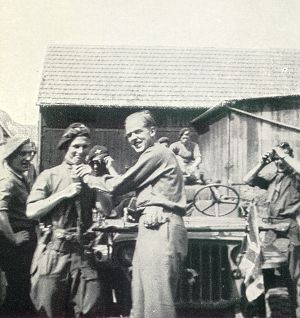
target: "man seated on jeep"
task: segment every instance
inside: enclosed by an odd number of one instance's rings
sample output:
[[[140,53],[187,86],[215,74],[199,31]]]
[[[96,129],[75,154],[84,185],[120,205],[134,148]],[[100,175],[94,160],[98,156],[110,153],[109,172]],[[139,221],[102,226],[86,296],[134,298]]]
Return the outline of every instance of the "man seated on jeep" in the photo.
[[[290,239],[289,261],[289,268],[291,277],[295,284],[297,300],[297,317],[300,317],[300,239],[299,235],[300,213],[300,162],[293,158],[293,150],[287,142],[282,142],[271,151],[264,154],[261,161],[251,170],[247,174],[244,178],[244,182],[251,186],[256,186],[267,190],[268,217],[272,218],[276,223],[276,220],[284,221],[289,223],[289,228],[286,236]],[[269,177],[264,176],[262,172],[269,163],[274,162],[276,166],[276,173]]]

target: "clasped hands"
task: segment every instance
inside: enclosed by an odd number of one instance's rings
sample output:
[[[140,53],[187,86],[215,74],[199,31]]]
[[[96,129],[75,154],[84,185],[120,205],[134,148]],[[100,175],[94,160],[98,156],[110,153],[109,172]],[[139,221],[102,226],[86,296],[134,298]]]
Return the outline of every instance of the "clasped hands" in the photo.
[[[284,159],[288,154],[281,148],[277,146],[278,147],[274,147],[271,152],[266,152],[262,157],[262,164],[266,165],[270,163],[275,160],[274,156],[275,157],[278,159]]]
[[[169,221],[169,219],[166,213],[163,212],[162,209],[154,209],[146,212],[143,217],[143,222],[145,227],[149,229],[158,229],[160,225]]]
[[[82,165],[75,166],[73,167],[71,175],[73,182],[65,188],[65,189],[61,191],[62,196],[66,198],[71,198],[75,196],[81,192],[82,186],[81,179],[83,179],[83,177],[92,173],[92,168],[88,165],[80,164]]]

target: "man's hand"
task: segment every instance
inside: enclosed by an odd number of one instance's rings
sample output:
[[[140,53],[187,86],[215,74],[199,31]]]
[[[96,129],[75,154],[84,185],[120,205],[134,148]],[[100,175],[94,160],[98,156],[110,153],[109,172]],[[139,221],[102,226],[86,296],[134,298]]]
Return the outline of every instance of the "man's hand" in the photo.
[[[66,198],[71,198],[75,196],[81,192],[82,186],[80,182],[75,182],[71,184],[68,187],[63,190],[62,191],[63,196]]]
[[[92,173],[92,168],[88,165],[82,164],[77,166],[76,166],[75,170],[75,174],[79,177],[82,178],[86,175],[91,175]]]
[[[107,156],[103,158],[103,160],[107,168],[112,167],[113,165],[114,160],[111,156]]]
[[[261,164],[263,165],[267,165],[271,163],[272,162],[271,157],[271,152],[269,152],[265,153],[262,157],[262,161]]]
[[[22,231],[14,233],[15,245],[18,246],[25,242],[29,241],[29,232],[27,231]]]
[[[144,220],[144,226],[147,228],[157,228],[162,224],[168,221],[169,220],[167,216],[164,212],[158,210],[155,210],[151,211],[147,211],[149,212],[145,213]]]

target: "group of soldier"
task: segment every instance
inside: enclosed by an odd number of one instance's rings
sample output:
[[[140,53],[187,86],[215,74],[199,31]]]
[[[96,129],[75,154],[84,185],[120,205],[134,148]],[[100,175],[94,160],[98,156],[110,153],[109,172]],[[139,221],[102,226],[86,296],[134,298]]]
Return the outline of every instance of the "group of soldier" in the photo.
[[[13,138],[3,147],[7,153],[3,155],[3,169],[0,186],[1,256],[0,266],[6,275],[8,284],[6,298],[1,310],[4,316],[17,317],[30,316],[35,311],[47,317],[62,317],[70,315],[77,317],[96,317],[102,314],[101,286],[93,256],[87,248],[90,237],[85,234],[92,224],[92,210],[97,205],[97,201],[110,194],[121,194],[130,191],[135,191],[138,208],[142,214],[139,221],[139,230],[133,262],[132,297],[132,317],[175,317],[175,310],[173,300],[180,268],[187,251],[187,235],[182,218],[185,211],[185,199],[183,179],[175,154],[156,141],[156,124],[151,114],[147,110],[129,115],[125,122],[126,137],[130,145],[139,155],[137,162],[122,175],[117,174],[112,167],[113,160],[106,155],[105,166],[108,173],[96,175],[91,166],[84,164],[90,148],[90,129],[81,123],[73,123],[65,131],[58,142],[58,150],[64,152],[64,159],[61,164],[50,169],[45,170],[38,176],[31,189],[24,174],[28,169],[33,153],[28,147],[30,140]],[[38,242],[35,230],[38,221],[42,221],[45,229]],[[102,152],[96,149],[94,157]]]
[[[141,111],[129,115],[125,121],[125,132],[129,144],[139,156],[137,162],[123,174],[119,174],[106,148],[97,145],[89,152],[91,144],[91,133],[88,127],[81,123],[73,123],[66,129],[58,142],[57,149],[64,152],[63,162],[59,165],[43,171],[37,178],[32,187],[24,174],[29,168],[33,153],[29,138],[12,138],[2,149],[3,166],[0,178],[0,267],[5,272],[8,284],[5,301],[1,308],[1,316],[6,317],[31,317],[38,314],[43,317],[101,317],[103,310],[102,288],[94,257],[88,246],[92,236],[88,230],[93,224],[92,211],[96,207],[106,215],[112,210],[111,196],[135,191],[137,209],[141,214],[132,270],[132,308],[130,316],[136,318],[172,318],[176,316],[174,301],[177,283],[187,250],[187,232],[182,218],[185,214],[186,200],[183,175],[199,167],[201,156],[198,148],[196,156],[191,158],[191,147],[195,148],[190,139],[190,129],[180,131],[180,141],[167,148],[156,140],[157,127],[151,112]],[[293,151],[289,144],[283,142],[262,157],[262,161],[246,175],[245,182],[268,190],[269,215],[290,220],[288,235],[291,241],[290,264],[291,275],[295,282],[295,289],[300,295],[299,266],[300,246],[299,220],[300,204],[300,163],[293,158]],[[276,174],[269,178],[261,177],[262,171],[271,162],[275,162],[277,167]],[[36,228],[39,220],[45,225],[37,240]],[[180,164],[179,155],[187,170]]]

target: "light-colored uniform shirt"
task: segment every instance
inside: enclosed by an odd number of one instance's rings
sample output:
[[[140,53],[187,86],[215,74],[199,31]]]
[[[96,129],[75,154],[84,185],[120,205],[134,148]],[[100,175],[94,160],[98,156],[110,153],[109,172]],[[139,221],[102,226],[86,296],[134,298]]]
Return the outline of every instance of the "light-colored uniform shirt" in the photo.
[[[270,216],[276,217],[280,216],[285,217],[291,217],[293,218],[300,214],[300,176],[293,173],[289,174],[279,173],[274,174],[276,175],[268,176],[256,176],[253,180],[249,185],[253,186],[257,186],[263,189],[268,190],[268,196],[267,201],[269,204],[270,212]]]
[[[77,223],[78,213],[75,201],[76,199],[80,204],[83,224],[86,229],[92,225],[92,209],[95,205],[95,192],[93,191],[83,184],[81,192],[73,198],[66,199],[56,205],[43,219],[46,224],[50,224],[57,228],[67,229],[71,227],[75,227]],[[72,173],[72,166],[64,162],[62,164],[43,171],[38,177],[32,189],[27,202],[30,203],[45,199],[53,194],[63,190],[73,182],[71,171]]]
[[[194,142],[191,141],[186,144],[184,144],[180,141],[179,141],[172,143],[169,148],[177,155],[181,157],[183,159],[184,163],[188,163],[194,161],[196,158],[201,157],[200,149],[198,144]]]
[[[89,176],[84,180],[91,188],[106,189],[115,193],[120,194],[126,193],[135,190],[137,195],[137,208],[141,209],[152,206],[158,206],[183,216],[185,212],[186,200],[184,189],[183,176],[175,155],[171,150],[160,144],[156,143],[154,145],[146,149],[140,156],[135,165],[126,171],[123,175],[114,177],[110,176],[99,177]]]
[[[4,163],[1,167],[0,184],[0,210],[6,212],[8,215],[9,222],[14,232],[22,230],[30,229],[34,227],[36,223],[36,221],[28,219],[26,216],[26,202],[30,189],[29,184],[27,181],[26,177],[22,175],[15,172],[8,164]]]

